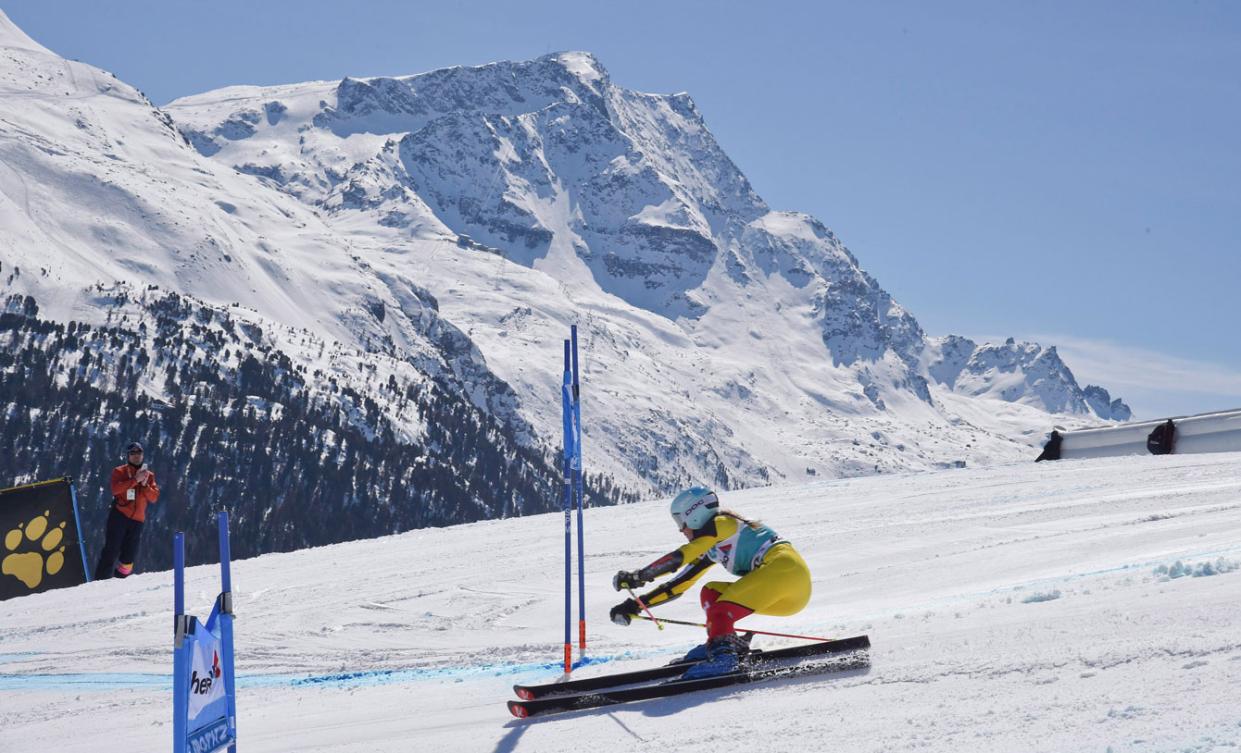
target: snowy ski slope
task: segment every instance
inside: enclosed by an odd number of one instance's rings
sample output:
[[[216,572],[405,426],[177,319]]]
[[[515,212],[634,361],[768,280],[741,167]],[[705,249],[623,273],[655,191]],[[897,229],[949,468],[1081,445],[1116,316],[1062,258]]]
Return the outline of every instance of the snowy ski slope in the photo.
[[[248,753],[284,751],[576,751],[608,749],[698,751],[1235,751],[1241,744],[1241,618],[1241,453],[1034,463],[832,481],[727,494],[726,505],[762,518],[796,542],[816,576],[811,607],[791,619],[749,618],[754,627],[834,635],[870,633],[873,667],[865,674],[774,683],[525,721],[511,719],[504,707],[513,682],[554,678],[561,637],[562,520],[556,514],[417,532],[235,562],[241,748]],[[170,742],[171,573],[153,573],[0,603],[0,751],[166,750]],[[678,543],[663,500],[588,512],[587,550],[591,656],[598,662],[575,675],[661,664],[698,640],[694,628],[610,625],[605,610],[619,599],[607,585],[615,569],[642,564]],[[216,569],[204,566],[189,571],[187,602],[205,616],[218,585]],[[668,617],[698,618],[694,599],[666,606]]]

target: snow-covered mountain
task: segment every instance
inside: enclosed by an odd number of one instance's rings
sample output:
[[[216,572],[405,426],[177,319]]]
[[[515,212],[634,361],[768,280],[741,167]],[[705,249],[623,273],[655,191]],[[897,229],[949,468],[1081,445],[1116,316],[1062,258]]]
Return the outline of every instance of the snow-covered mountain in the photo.
[[[263,179],[324,212],[327,219],[354,231],[373,227],[385,244],[406,244],[429,233],[468,239],[514,263],[544,271],[581,294],[603,294],[676,323],[695,339],[712,338],[713,313],[752,315],[758,330],[793,326],[815,336],[835,367],[867,363],[857,371],[906,381],[898,388],[930,401],[915,367],[924,337],[915,320],[883,291],[828,229],[808,215],[770,211],[714,140],[688,94],[663,96],[635,93],[612,84],[604,68],[588,53],[562,53],[527,62],[442,70],[418,76],[262,89],[232,88],[179,100],[166,108],[201,153]]]
[[[434,298],[408,279],[386,281],[371,274],[342,237],[300,202],[200,156],[142,94],[103,71],[47,52],[0,16],[0,279],[4,280],[0,375],[0,428],[11,450],[0,461],[5,483],[68,475],[78,478],[89,542],[106,514],[105,478],[125,443],[136,437],[149,446],[167,498],[152,522],[157,531],[208,519],[210,510],[225,505],[254,522],[238,543],[248,553],[402,530],[419,525],[518,514],[554,506],[555,469],[550,452],[520,415],[517,395],[492,373],[468,337],[437,314]],[[163,546],[147,555],[149,565],[168,560]]]
[[[617,365],[628,360],[620,347],[599,353],[595,337],[620,328],[667,372],[637,386],[621,375],[614,388],[630,418],[606,411],[605,454],[629,455],[650,448],[650,428],[671,436],[690,426],[703,453],[731,446],[727,476],[741,483],[793,477],[805,468],[831,473],[875,470],[871,457],[848,449],[859,435],[902,433],[889,423],[953,425],[953,409],[932,395],[926,363],[936,350],[913,317],[890,297],[824,225],[808,215],[771,210],[715,141],[689,95],[649,95],[620,88],[589,53],[558,53],[531,61],[441,70],[414,76],[266,87],[235,87],[178,100],[165,108],[200,152],[300,199],[354,240],[354,250],[380,264],[444,239],[485,261],[436,283],[438,270],[414,266],[441,301],[452,288],[509,287],[508,310],[489,311],[474,300],[446,315],[470,331],[502,377],[536,402],[539,388],[505,365],[536,359],[488,336],[488,330],[506,332],[507,316],[537,317],[546,300],[527,314],[509,280],[552,277],[571,305],[543,314],[557,319],[586,314],[595,357]],[[999,368],[971,368],[972,388],[956,394],[983,395],[1052,412],[1113,418],[1093,411],[1066,366],[1054,358],[1040,361],[1017,359]],[[668,383],[695,386],[691,413],[682,398],[648,412],[631,410],[654,393],[668,392]],[[691,477],[722,473],[674,453],[656,459]],[[807,413],[847,416],[855,427],[837,433]],[[884,459],[881,467],[923,467],[944,458]],[[776,414],[778,420],[747,438],[737,430]],[[915,431],[905,446],[930,444]],[[640,475],[649,482],[657,469],[646,463]]]
[[[7,367],[18,383],[40,364],[54,384],[70,384],[77,359],[39,349],[65,346],[69,322],[124,332],[149,359],[132,361],[104,347],[90,363],[153,404],[177,404],[188,393],[181,381],[205,366],[211,377],[191,381],[230,386],[211,397],[220,416],[242,411],[248,395],[264,394],[253,415],[278,415],[294,400],[300,415],[327,410],[315,433],[332,438],[324,456],[373,460],[375,479],[342,481],[352,498],[370,505],[409,485],[403,467],[378,461],[388,438],[459,469],[456,507],[481,517],[527,512],[556,500],[550,489],[559,430],[560,341],[575,322],[583,335],[585,457],[599,502],[700,481],[725,487],[1026,458],[1051,421],[1070,425],[1104,418],[1101,398],[1087,399],[1059,358],[990,360],[933,342],[821,222],[804,214],[770,210],[715,141],[689,96],[639,94],[616,85],[592,55],[575,53],[404,77],[223,89],[154,108],[138,91],[97,68],[57,57],[0,16],[0,268],[13,334],[33,361]],[[427,389],[447,415],[469,415],[476,438],[452,448],[428,434]],[[531,482],[517,502],[483,479],[484,457],[512,457],[522,447],[522,468],[501,468]],[[153,444],[174,445],[187,463],[202,462],[193,437],[154,421],[143,424]],[[98,415],[81,421],[105,453],[118,427]],[[74,458],[66,445],[20,473],[44,473]],[[299,382],[274,388],[280,374],[298,374]],[[261,390],[245,374],[269,374]],[[58,341],[36,334],[61,327]]]
[[[1236,690],[1241,654],[1237,610],[1241,581],[1241,453],[1092,459],[823,481],[726,493],[727,505],[767,521],[799,549],[815,578],[808,608],[789,618],[750,616],[739,626],[802,635],[870,635],[871,668],[865,673],[782,680],[521,721],[504,709],[514,683],[550,682],[559,678],[563,621],[560,516],[548,515],[435,529],[235,562],[232,570],[236,625],[239,750],[250,752],[392,753],[426,749],[468,753],[559,753],[611,749],[697,753],[728,747],[760,753],[821,750],[943,753],[1159,751],[1233,752],[1241,742]],[[103,740],[125,740],[125,750],[166,750],[171,736],[172,574],[165,571],[0,601],[0,750],[25,753],[52,739],[63,753],[95,753]],[[606,610],[624,597],[611,588],[612,573],[651,561],[679,543],[664,499],[586,512],[588,666],[574,670],[574,678],[659,666],[701,641],[700,627],[611,624]],[[203,566],[187,572],[187,612],[205,617],[220,583],[217,567]],[[654,612],[670,619],[702,621],[695,592]],[[773,649],[799,642],[758,635],[754,645]]]
[[[1054,413],[1073,414],[1093,414],[1105,420],[1128,421],[1132,411],[1119,399],[1113,399],[1105,388],[1093,385],[1080,388],[1054,347],[1044,347],[1034,343],[1017,343],[1011,337],[1002,344],[986,343],[981,345],[967,338],[951,335],[946,337],[929,339],[924,358],[929,375],[936,382],[959,394],[990,397],[1032,405]]]

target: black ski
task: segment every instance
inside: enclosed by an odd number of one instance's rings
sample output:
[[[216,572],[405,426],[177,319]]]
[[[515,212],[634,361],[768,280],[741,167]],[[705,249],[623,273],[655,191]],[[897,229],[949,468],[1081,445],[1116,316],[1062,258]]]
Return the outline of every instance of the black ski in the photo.
[[[514,685],[514,690],[518,697],[524,700],[535,700],[549,695],[577,693],[674,677],[683,673],[692,663],[679,662],[649,669],[536,685]],[[870,646],[868,637],[864,635],[841,639],[813,643],[801,646],[766,651],[756,650],[749,655],[750,661],[759,662],[840,653],[866,648]]]
[[[778,658],[789,659],[818,656],[857,651],[870,645],[865,635],[845,640],[858,642],[852,648],[787,655],[775,657],[775,651],[765,653],[763,660],[741,672],[693,680],[680,680],[622,688],[603,688],[596,691],[508,702],[509,711],[519,719],[536,715],[592,708],[648,699],[659,698],[708,689],[756,682],[777,677],[829,673],[856,669],[868,665],[869,659],[865,653],[839,657],[833,661],[798,664],[790,666],[779,664]],[[683,673],[685,665],[658,668]],[[799,649],[810,649],[822,644],[812,644]]]

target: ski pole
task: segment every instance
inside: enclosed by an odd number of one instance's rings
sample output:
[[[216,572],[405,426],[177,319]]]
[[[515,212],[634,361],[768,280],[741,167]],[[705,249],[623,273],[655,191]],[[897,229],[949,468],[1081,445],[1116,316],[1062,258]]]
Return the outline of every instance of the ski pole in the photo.
[[[654,622],[658,629],[662,631],[664,628],[662,621],[655,617],[647,606],[640,597],[639,598],[632,589],[628,588],[626,590],[642,610],[646,611],[646,616],[640,615],[635,616]]]
[[[835,640],[829,638],[773,632],[743,628],[738,628],[742,632],[751,633],[759,635],[816,641],[826,641]],[[653,616],[635,615],[639,619],[644,619],[664,623],[678,625],[706,628],[707,626],[703,623],[671,619],[656,620]]]

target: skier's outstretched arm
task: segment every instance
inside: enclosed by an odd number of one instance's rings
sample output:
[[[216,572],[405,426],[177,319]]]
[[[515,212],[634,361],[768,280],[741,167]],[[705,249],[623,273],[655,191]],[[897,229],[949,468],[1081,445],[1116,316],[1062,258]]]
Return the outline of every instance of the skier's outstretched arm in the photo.
[[[714,563],[707,556],[703,555],[692,562],[673,578],[661,586],[641,596],[642,601],[648,606],[653,606],[669,602],[678,598],[692,586]]]
[[[694,562],[703,557],[706,553],[718,540],[717,536],[703,535],[690,541],[639,570],[633,571],[620,571],[613,577],[613,586],[616,591],[639,588],[661,576],[675,571],[687,562]]]
[[[713,562],[706,554],[720,539],[721,532],[717,526],[708,533],[696,536],[676,550],[665,555],[638,571],[620,571],[613,577],[613,586],[618,591],[638,588],[665,574],[676,571],[686,562],[690,563],[667,584],[642,596],[643,602],[649,606],[668,602],[678,597],[692,585]],[[628,625],[641,609],[636,601],[632,598],[612,608],[610,615],[614,623]]]
[[[714,563],[704,554],[693,561],[672,579],[663,585],[641,596],[642,603],[649,607],[669,602],[678,598],[694,584]],[[613,622],[623,625],[628,625],[641,609],[637,601],[631,598],[612,608],[610,615]]]

